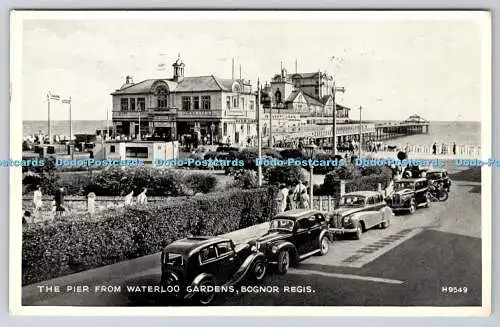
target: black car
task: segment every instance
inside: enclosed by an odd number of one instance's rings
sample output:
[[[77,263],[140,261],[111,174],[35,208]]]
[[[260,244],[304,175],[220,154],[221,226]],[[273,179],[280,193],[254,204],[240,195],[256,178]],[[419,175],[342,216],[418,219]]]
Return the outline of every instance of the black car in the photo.
[[[269,264],[273,265],[279,274],[285,274],[288,270],[289,266],[297,263],[315,254],[325,255],[329,249],[329,242],[331,238],[325,216],[321,211],[310,209],[297,209],[283,212],[277,215],[271,220],[269,229],[266,234],[250,243],[251,245],[255,245],[259,251],[263,252],[267,258]]]
[[[265,255],[249,244],[235,245],[232,240],[220,237],[189,237],[172,243],[164,248],[161,257],[161,285],[172,300],[193,300],[199,304],[208,305],[213,301],[217,293],[235,293],[234,287],[244,281],[250,281],[261,282],[265,277],[267,265]]]
[[[451,186],[452,182],[449,176],[447,171],[444,169],[438,169],[435,168],[428,170],[425,177],[430,181],[437,184],[441,184],[443,189],[450,193],[450,191]]]
[[[394,191],[385,200],[387,204],[395,213],[401,211],[407,211],[412,215],[418,207],[430,207],[430,199],[428,193],[428,187],[429,181],[425,178],[414,178],[412,179],[404,179],[394,182]]]

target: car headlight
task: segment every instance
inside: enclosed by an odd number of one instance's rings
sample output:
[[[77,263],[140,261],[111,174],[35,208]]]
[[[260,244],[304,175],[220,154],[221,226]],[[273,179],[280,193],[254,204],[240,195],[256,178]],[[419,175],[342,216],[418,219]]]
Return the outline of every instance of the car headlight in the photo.
[[[348,223],[350,219],[350,218],[351,217],[347,216],[343,218],[343,223]]]
[[[278,248],[275,244],[271,249],[272,253],[277,253],[278,249]]]
[[[260,243],[256,241],[252,246],[251,249],[253,252],[257,252],[260,248]]]
[[[251,248],[251,251],[256,252],[259,250],[257,248],[254,244]]]

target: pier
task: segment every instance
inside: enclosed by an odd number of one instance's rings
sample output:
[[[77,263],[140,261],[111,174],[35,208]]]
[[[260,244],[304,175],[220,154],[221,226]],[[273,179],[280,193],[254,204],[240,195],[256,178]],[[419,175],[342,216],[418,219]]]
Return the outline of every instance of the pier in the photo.
[[[429,122],[418,115],[412,115],[406,120],[399,122],[386,122],[380,123],[372,122],[352,123],[337,124],[336,129],[337,144],[352,141],[360,142],[360,134],[362,134],[363,143],[369,141],[381,141],[409,135],[429,133]],[[331,144],[332,138],[332,129],[331,124],[308,124],[308,125],[290,128],[273,128],[273,134],[274,142],[282,141],[287,143],[297,141],[301,139],[314,139],[317,144]],[[264,137],[269,136],[264,133]]]

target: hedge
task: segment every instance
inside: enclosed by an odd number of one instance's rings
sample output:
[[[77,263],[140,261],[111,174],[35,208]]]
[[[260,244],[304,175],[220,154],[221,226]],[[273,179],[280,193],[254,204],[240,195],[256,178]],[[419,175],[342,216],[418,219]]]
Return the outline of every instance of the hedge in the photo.
[[[275,214],[274,199],[277,191],[274,187],[248,190],[243,190],[205,195],[177,198],[170,203],[161,205],[149,204],[143,207],[136,207],[117,212],[107,211],[99,219],[89,220],[70,219],[45,225],[41,224],[28,225],[23,228],[22,264],[23,285],[29,284],[146,255],[156,253],[168,244],[189,234],[196,235],[218,235],[267,221]]]

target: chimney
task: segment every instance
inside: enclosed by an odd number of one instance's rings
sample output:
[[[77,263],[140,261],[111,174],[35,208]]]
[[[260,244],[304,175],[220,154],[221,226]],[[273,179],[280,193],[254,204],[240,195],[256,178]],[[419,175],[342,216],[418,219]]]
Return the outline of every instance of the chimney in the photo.
[[[132,76],[128,75],[126,77],[126,84],[133,84],[133,80]]]

